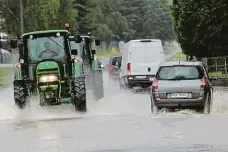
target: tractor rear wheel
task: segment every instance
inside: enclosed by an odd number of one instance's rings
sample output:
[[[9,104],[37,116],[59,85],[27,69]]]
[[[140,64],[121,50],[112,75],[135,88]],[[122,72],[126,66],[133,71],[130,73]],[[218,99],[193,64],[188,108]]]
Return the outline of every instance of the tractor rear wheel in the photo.
[[[15,85],[14,88],[14,98],[16,106],[17,106],[21,109],[23,109],[25,107],[27,95],[27,92],[25,87],[21,85]]]
[[[73,83],[73,100],[75,107],[75,109],[76,111],[85,112],[87,111],[86,94],[85,78],[83,77],[79,77],[81,78],[76,78]]]

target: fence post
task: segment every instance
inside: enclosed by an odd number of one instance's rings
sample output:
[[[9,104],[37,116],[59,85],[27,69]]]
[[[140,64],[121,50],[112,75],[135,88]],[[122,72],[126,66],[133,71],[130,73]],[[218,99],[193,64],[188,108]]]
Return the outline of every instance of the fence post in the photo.
[[[227,77],[227,73],[226,60],[226,56],[224,57],[225,59],[225,74]]]
[[[208,67],[208,58],[206,58],[205,60],[206,64],[205,62],[206,66],[206,67],[207,72],[209,68]]]
[[[217,61],[217,57],[215,57],[216,70],[216,75],[218,78],[218,72]]]

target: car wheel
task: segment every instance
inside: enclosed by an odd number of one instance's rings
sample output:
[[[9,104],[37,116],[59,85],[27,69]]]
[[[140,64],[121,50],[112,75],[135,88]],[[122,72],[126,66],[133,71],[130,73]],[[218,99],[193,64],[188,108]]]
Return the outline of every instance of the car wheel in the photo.
[[[151,102],[151,113],[156,115],[157,114],[159,113],[159,109],[154,103],[154,101],[152,95],[150,96]]]
[[[211,102],[209,93],[206,94],[204,105],[203,108],[203,113],[206,114],[210,114],[211,110]]]

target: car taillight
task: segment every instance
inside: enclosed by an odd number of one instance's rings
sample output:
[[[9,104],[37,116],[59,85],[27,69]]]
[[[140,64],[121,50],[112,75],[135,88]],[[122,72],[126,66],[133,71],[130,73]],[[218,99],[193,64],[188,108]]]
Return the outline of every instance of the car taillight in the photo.
[[[161,99],[160,98],[158,88],[158,79],[156,78],[154,78],[152,85],[152,89],[154,89],[155,97],[157,101]]]
[[[206,78],[204,76],[201,80],[201,86],[200,84],[201,88],[205,88],[206,86]]]
[[[158,89],[158,79],[156,78],[154,78],[152,85],[152,86],[154,89]]]
[[[131,63],[128,63],[127,66],[127,70],[130,74],[131,70]]]
[[[206,86],[207,80],[204,76],[200,81],[200,95],[199,99],[204,99],[204,89]]]
[[[109,69],[108,67],[110,73],[111,72],[113,71],[112,65],[109,65]]]

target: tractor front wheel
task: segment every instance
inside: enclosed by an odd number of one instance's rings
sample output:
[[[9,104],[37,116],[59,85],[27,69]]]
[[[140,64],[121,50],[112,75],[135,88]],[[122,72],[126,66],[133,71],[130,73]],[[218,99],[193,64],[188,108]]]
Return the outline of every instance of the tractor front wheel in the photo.
[[[73,83],[73,100],[75,107],[75,109],[76,111],[85,112],[87,111],[86,94],[85,78],[83,77],[79,77],[81,78],[75,78],[74,82]]]
[[[18,85],[14,86],[14,98],[16,106],[17,106],[21,109],[23,109],[25,107],[26,103],[27,92],[25,87],[21,85]]]

